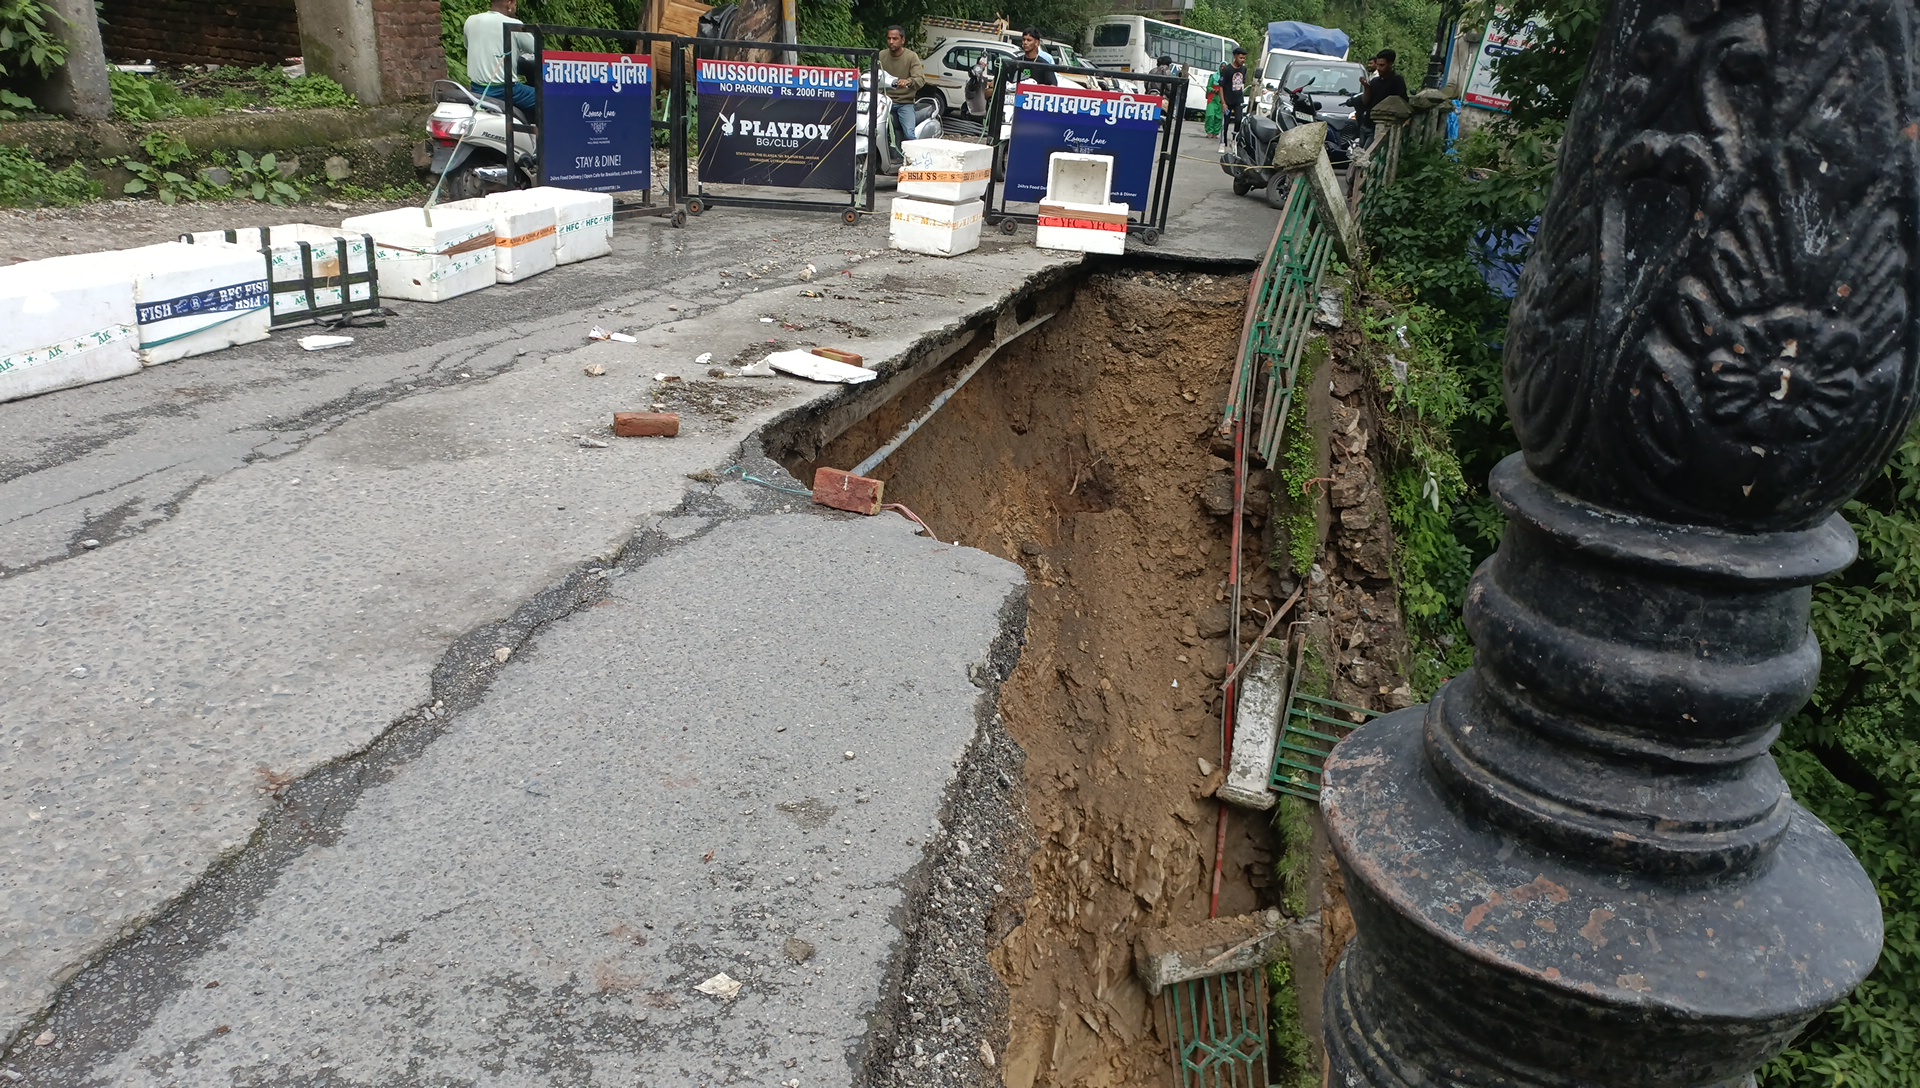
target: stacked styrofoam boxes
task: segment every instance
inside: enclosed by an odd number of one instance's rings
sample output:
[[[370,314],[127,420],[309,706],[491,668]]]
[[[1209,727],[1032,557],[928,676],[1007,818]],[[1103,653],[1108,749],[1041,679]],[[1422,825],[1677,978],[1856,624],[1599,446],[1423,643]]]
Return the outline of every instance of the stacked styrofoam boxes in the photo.
[[[440,204],[435,209],[436,213],[446,210],[468,211],[492,216],[495,228],[496,282],[501,283],[517,282],[556,267],[556,212],[551,204],[533,201],[496,201],[488,196]]]
[[[367,236],[337,228],[298,223],[259,228],[196,232],[185,237],[195,244],[233,244],[257,253],[266,251],[272,295],[272,320],[275,325],[300,324],[310,310],[323,313],[370,312],[377,304],[377,293],[369,267],[373,259]],[[303,244],[308,252],[305,262],[302,256]]]
[[[550,206],[555,212],[556,263],[563,265],[610,255],[613,230],[613,196],[608,193],[594,193],[549,186],[541,186],[492,194],[485,198],[490,203],[510,208],[525,205]]]
[[[1056,153],[1049,158],[1048,190],[1038,209],[1036,245],[1042,248],[1113,254],[1124,253],[1128,220],[1128,204],[1110,201],[1113,160],[1112,156]]]
[[[948,257],[968,252],[978,247],[992,153],[989,145],[942,139],[909,140],[903,144],[904,158],[890,215],[890,245],[899,250]]]
[[[0,268],[0,402],[128,375],[141,370],[133,285],[131,277],[106,275],[106,267],[38,261]]]
[[[130,281],[134,295],[140,359],[147,367],[268,338],[271,316],[266,264],[260,254],[235,246],[212,246],[170,242],[127,250],[51,258],[34,263],[54,275],[84,277],[95,282]]]
[[[492,213],[448,209],[444,206],[429,209],[407,208],[348,218],[341,223],[342,230],[372,235],[383,296],[435,303],[482,289],[495,283],[495,223]]]

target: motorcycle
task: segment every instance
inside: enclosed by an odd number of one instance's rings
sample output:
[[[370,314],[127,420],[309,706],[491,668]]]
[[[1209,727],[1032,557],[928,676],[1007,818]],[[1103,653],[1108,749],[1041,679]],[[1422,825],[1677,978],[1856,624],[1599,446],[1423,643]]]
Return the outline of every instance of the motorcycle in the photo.
[[[1238,196],[1244,196],[1257,189],[1264,190],[1269,204],[1278,210],[1285,204],[1286,188],[1282,183],[1285,173],[1273,167],[1273,146],[1282,133],[1295,127],[1300,123],[1281,111],[1273,118],[1261,116],[1249,109],[1244,121],[1237,126],[1233,145],[1220,153],[1221,168],[1232,178],[1233,191]]]
[[[1296,117],[1309,122],[1317,121],[1328,125],[1327,148],[1329,157],[1336,169],[1347,167],[1354,152],[1365,148],[1371,139],[1370,127],[1362,123],[1356,115],[1319,117],[1320,107],[1316,99],[1304,93],[1302,88],[1291,93],[1291,111]],[[1344,105],[1355,108],[1359,105],[1359,95],[1348,97]]]
[[[877,175],[898,176],[904,157],[893,116],[891,100],[883,95],[879,120],[885,129],[885,137],[877,141],[871,139],[868,114],[863,110],[857,115],[855,149],[858,177],[864,177],[866,157],[871,149],[875,156],[874,169]],[[914,128],[906,139],[928,139],[941,137],[942,133],[939,111],[931,99],[923,98],[914,103]],[[882,71],[861,74],[863,98],[872,85],[872,79],[877,75],[883,92],[894,86],[900,81]]]
[[[537,138],[532,117],[500,100],[474,94],[469,88],[449,80],[438,80],[432,85],[437,104],[427,123],[432,142],[430,170],[439,178],[437,186],[442,200],[467,199],[517,187],[515,172],[529,185],[538,177]],[[514,127],[513,155],[510,163],[507,142],[507,109],[513,109]]]

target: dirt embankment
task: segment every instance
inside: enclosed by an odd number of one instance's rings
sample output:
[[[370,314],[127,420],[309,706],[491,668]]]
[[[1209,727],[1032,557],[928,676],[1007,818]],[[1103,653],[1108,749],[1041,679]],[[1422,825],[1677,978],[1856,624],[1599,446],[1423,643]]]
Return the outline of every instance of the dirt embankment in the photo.
[[[1007,863],[1028,869],[1033,891],[1020,920],[990,957],[1010,989],[1012,1038],[999,1064],[1010,1088],[1163,1084],[1168,1079],[1168,1043],[1130,961],[1137,931],[1207,918],[1217,808],[1204,794],[1201,760],[1219,763],[1220,683],[1227,668],[1227,523],[1204,512],[1202,493],[1225,464],[1211,452],[1235,352],[1247,282],[1244,277],[1118,272],[1094,276],[1052,321],[1009,347],[881,469],[889,499],[911,506],[940,535],[1023,564],[1031,581],[1027,647],[1000,697],[1007,728],[1026,753],[1023,796],[1037,842]],[[1220,913],[1244,913],[1272,901],[1273,837],[1265,821],[1234,816]],[[815,463],[848,467],[876,447],[947,380],[936,374],[828,446]],[[1255,538],[1247,543],[1249,633],[1257,629],[1273,589]]]

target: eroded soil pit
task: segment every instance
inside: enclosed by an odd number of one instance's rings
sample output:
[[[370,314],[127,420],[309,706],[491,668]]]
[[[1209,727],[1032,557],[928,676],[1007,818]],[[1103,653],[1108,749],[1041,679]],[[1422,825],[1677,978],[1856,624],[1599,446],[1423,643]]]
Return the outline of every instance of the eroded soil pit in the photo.
[[[1009,989],[1011,1033],[997,1070],[1010,1088],[1171,1084],[1168,1038],[1132,966],[1133,939],[1142,930],[1208,917],[1218,807],[1206,794],[1208,771],[1220,763],[1221,682],[1229,666],[1227,583],[1230,524],[1205,512],[1201,492],[1226,466],[1215,438],[1240,328],[1247,278],[1187,272],[1110,271],[1022,304],[1057,316],[1007,347],[874,474],[886,480],[886,498],[912,508],[939,536],[1019,562],[1031,583],[1026,648],[1000,695],[1005,725],[1026,756],[1021,792],[1034,841],[1005,844],[1010,889],[1031,885],[1031,895],[989,958]],[[816,465],[851,468],[921,409],[976,352],[972,345],[809,458],[789,457],[787,468],[809,481]],[[1273,902],[1274,839],[1264,819],[1231,819],[1219,913],[1245,913]],[[1244,626],[1249,639],[1273,590],[1252,533],[1242,561],[1249,581]]]

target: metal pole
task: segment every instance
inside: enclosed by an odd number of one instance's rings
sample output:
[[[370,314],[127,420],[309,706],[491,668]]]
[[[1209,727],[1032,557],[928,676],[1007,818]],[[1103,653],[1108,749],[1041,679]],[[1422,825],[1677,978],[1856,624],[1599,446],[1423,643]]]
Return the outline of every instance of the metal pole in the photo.
[[[1489,491],[1509,518],[1499,551],[1472,576],[1464,617],[1477,659],[1429,704],[1379,718],[1342,741],[1327,762],[1321,806],[1358,930],[1326,988],[1330,1083],[1350,1088],[1447,1084],[1735,1088],[1864,980],[1881,953],[1882,919],[1874,886],[1840,840],[1791,797],[1768,747],[1813,691],[1821,668],[1808,587],[1845,569],[1858,545],[1838,510],[1880,471],[1920,409],[1920,151],[1895,135],[1920,115],[1915,0],[1851,0],[1800,23],[1798,6],[1611,3],[1562,144],[1559,174],[1506,332],[1505,393],[1521,452],[1493,470]],[[1811,140],[1801,122],[1815,100],[1883,141]]]

